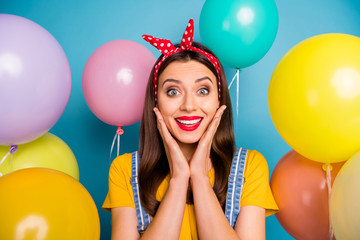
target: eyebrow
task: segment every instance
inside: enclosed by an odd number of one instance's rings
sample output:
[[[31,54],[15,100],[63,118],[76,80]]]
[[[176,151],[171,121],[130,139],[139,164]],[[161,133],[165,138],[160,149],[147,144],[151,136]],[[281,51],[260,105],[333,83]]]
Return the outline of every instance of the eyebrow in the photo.
[[[201,81],[208,80],[212,83],[212,79],[211,81],[210,77],[206,76],[201,78],[200,78],[195,81],[196,83]]]
[[[212,84],[212,80],[207,76],[200,78],[195,80],[196,83],[206,80],[209,80]],[[182,82],[180,80],[172,79],[167,79],[163,82],[162,86],[164,86],[166,82],[171,82],[178,83]]]
[[[162,86],[164,86],[166,82],[169,82],[180,83],[180,80],[172,79],[167,79],[163,82]]]

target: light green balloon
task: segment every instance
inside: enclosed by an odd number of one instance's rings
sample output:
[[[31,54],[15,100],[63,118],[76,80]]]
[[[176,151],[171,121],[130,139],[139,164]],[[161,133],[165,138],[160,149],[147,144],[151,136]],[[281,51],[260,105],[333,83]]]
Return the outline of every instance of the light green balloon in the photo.
[[[77,161],[72,151],[66,143],[58,137],[50,133],[47,133],[35,140],[26,144],[18,145],[18,150],[13,155],[12,164],[11,162],[11,158],[10,154],[0,166],[0,173],[3,175],[21,169],[37,167],[53,169],[63,172],[78,180],[79,180],[79,170]],[[0,146],[0,160],[8,153],[10,146]]]
[[[329,206],[330,221],[331,221],[336,239],[341,240],[351,240],[360,239],[360,230],[359,226],[360,220],[360,207],[359,203],[360,195],[360,190],[359,186],[360,178],[360,152],[351,157],[343,166],[336,177],[332,188]]]

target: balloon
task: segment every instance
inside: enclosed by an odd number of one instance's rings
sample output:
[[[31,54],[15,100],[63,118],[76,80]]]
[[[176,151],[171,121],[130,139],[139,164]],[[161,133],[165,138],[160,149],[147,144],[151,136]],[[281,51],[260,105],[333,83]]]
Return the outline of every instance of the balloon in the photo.
[[[202,42],[213,51],[224,65],[235,68],[244,68],[254,64],[264,56],[270,48],[275,39],[278,27],[278,13],[276,5],[273,0],[210,0],[205,2],[201,11],[199,28]]]
[[[47,133],[39,138],[31,142],[18,146],[18,150],[13,155],[12,164],[10,156],[0,165],[0,174],[4,174],[21,169],[26,168],[38,167],[54,169],[65,173],[79,180],[79,171],[77,161],[72,151],[66,143],[58,137],[50,133]],[[9,151],[9,147],[0,146],[0,159]]]
[[[359,226],[360,218],[360,205],[359,207],[360,191],[359,185],[360,179],[360,152],[358,152],[344,164],[335,180],[332,191],[330,201],[330,217],[333,227],[335,236],[339,240],[356,239],[360,239],[360,230]]]
[[[77,181],[73,178],[56,170],[37,168],[27,168],[0,177],[0,190],[1,194],[0,203],[0,224],[1,228],[0,235],[0,239],[36,239],[40,240],[51,239],[81,239],[96,240],[100,239],[100,222],[96,206],[92,198],[86,189]]]
[[[141,120],[144,105],[146,85],[152,68],[156,60],[152,53],[146,48],[140,44],[129,40],[114,40],[103,45],[96,49],[89,58],[85,66],[83,73],[82,86],[85,99],[90,109],[99,119],[108,124],[116,126],[125,126],[133,124]]]
[[[66,56],[63,50],[54,37],[41,26],[25,18],[13,15],[5,14],[0,14],[0,130],[0,145],[14,145],[23,144],[32,141],[47,132],[58,120],[64,111],[70,95],[71,87],[71,76],[70,67]]]
[[[312,160],[325,163],[333,163],[347,160],[360,149],[360,46],[360,38],[345,34],[323,34],[305,40],[295,46],[286,53],[277,65],[272,75],[268,92],[268,100],[271,117],[276,128],[285,141],[298,153]]]
[[[300,240],[313,240],[330,239],[329,230],[329,214],[328,191],[326,177],[326,173],[322,167],[323,164],[309,160],[292,150],[291,150],[280,159],[273,171],[270,184],[276,202],[280,210],[275,216],[284,229],[294,238]],[[331,172],[332,183],[333,182],[339,170],[344,163],[336,163],[330,165],[334,168]]]

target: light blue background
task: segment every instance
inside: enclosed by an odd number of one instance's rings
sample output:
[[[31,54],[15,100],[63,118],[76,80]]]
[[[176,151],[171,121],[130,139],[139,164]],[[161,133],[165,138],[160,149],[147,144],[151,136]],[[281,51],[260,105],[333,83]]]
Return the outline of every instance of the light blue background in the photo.
[[[136,0],[130,1],[116,0],[0,0],[0,12],[18,15],[29,19],[39,24],[49,31],[60,43],[68,57],[72,72],[72,90],[70,99],[64,114],[50,132],[58,136],[68,144],[77,158],[80,170],[80,181],[91,194],[98,208],[101,222],[101,239],[110,239],[111,228],[110,221],[110,214],[100,209],[107,192],[108,169],[110,164],[109,153],[111,144],[116,128],[103,123],[92,114],[85,102],[81,88],[82,72],[88,58],[94,50],[106,42],[118,39],[126,39],[135,41],[144,45],[158,57],[160,52],[142,40],[141,35],[145,33],[169,39],[175,42],[179,41],[189,18],[195,18],[195,40],[200,41],[198,26],[200,13],[204,0],[184,0],[180,1],[158,0]],[[245,69],[240,74],[240,90],[239,119],[235,128],[237,145],[258,150],[267,158],[271,173],[277,162],[290,148],[282,139],[274,127],[270,117],[267,102],[267,89],[272,72],[280,58],[292,47],[299,42],[309,37],[320,34],[334,32],[350,34],[360,36],[360,1],[354,0],[276,0],[279,16],[279,30],[273,45],[265,57],[256,64]],[[121,153],[137,150],[139,123],[125,128],[125,134],[121,136]],[[279,224],[274,216],[267,217],[267,239],[292,239]],[[229,82],[235,74],[233,69],[226,69]],[[231,95],[235,107],[236,91],[232,86]]]

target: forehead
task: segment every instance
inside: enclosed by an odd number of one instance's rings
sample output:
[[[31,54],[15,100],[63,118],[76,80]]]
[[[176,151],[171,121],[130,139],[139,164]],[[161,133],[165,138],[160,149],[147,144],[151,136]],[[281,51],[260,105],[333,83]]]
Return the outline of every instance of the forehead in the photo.
[[[167,79],[174,79],[182,81],[194,81],[200,78],[208,76],[212,81],[215,86],[216,84],[216,77],[210,69],[208,68],[203,64],[199,62],[194,60],[189,60],[191,61],[175,61],[169,64],[163,71],[160,75],[159,78],[159,85],[161,85],[161,83]]]

